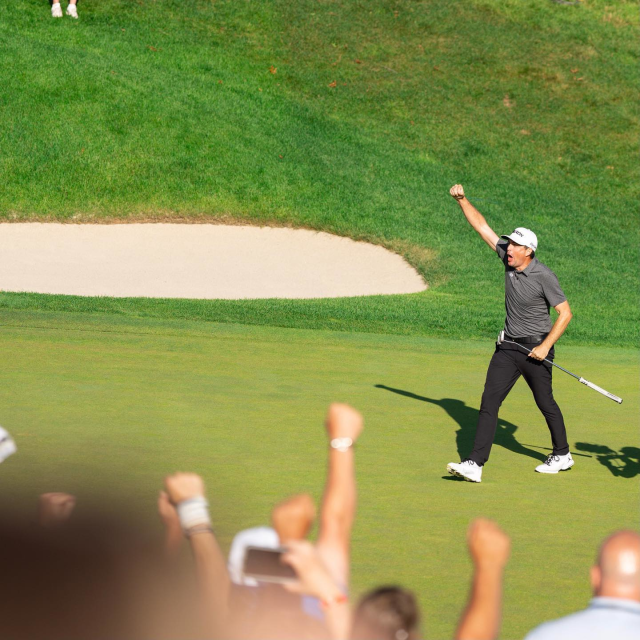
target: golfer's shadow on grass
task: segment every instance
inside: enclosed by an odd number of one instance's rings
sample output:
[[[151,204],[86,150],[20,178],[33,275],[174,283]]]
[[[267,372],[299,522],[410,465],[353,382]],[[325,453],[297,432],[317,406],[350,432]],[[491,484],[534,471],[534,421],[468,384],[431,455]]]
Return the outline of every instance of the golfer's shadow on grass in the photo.
[[[410,398],[437,405],[443,409],[460,427],[456,434],[456,443],[459,456],[461,460],[470,454],[474,443],[476,426],[478,418],[478,410],[468,406],[461,400],[449,398],[444,398],[437,400],[380,384],[374,386]],[[507,421],[498,418],[496,434],[494,444],[501,446],[515,453],[541,461],[547,460],[545,454],[526,447],[518,442],[514,435],[518,427]]]
[[[640,474],[640,448],[636,447],[622,447],[618,452],[605,445],[577,442],[575,446],[578,450],[593,453],[598,461],[610,471],[615,477],[632,478]]]

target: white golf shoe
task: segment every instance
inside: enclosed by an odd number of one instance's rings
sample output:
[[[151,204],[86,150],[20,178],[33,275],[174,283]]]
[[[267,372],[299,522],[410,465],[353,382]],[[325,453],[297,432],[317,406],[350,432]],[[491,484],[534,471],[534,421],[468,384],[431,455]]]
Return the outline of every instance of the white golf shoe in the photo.
[[[61,6],[59,2],[57,2],[53,4],[52,3],[51,12],[52,17],[57,18],[62,18],[63,16],[62,10]]]
[[[477,483],[481,482],[482,467],[477,465],[473,460],[467,459],[459,463],[449,463],[447,466],[447,471],[451,474],[468,481]]]
[[[568,470],[575,464],[570,452],[568,454],[561,456],[550,454],[544,463],[536,467],[535,471],[541,473],[552,474],[556,474],[560,471]]]
[[[75,19],[79,19],[78,18],[77,8],[75,4],[69,4],[66,10],[66,15],[67,15]]]

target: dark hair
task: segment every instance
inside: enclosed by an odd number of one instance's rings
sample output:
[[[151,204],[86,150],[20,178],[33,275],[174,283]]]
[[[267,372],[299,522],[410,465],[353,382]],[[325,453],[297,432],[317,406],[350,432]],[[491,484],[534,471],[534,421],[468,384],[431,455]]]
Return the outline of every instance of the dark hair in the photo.
[[[364,596],[360,601],[355,613],[351,639],[356,640],[411,640],[417,637],[420,616],[416,599],[413,593],[400,587],[392,586],[386,586],[375,589]]]

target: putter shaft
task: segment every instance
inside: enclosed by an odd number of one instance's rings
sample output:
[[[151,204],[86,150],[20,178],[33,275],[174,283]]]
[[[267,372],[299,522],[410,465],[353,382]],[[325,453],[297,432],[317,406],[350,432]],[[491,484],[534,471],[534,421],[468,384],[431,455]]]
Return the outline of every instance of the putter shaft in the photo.
[[[571,372],[559,365],[545,358],[543,361],[552,365],[573,377],[583,384],[593,389],[611,399],[618,404],[622,404],[622,399],[619,397],[601,388],[580,376],[577,375]],[[531,354],[532,351],[523,345],[510,340],[502,340],[502,342],[510,343],[522,348]]]

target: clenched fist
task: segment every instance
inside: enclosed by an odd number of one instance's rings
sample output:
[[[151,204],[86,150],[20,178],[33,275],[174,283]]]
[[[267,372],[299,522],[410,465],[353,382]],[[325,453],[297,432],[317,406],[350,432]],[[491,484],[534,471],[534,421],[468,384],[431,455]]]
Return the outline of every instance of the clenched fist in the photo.
[[[202,479],[199,475],[192,473],[186,473],[178,472],[166,477],[164,481],[166,491],[171,502],[175,505],[195,497],[204,497],[204,483]]]
[[[326,419],[326,427],[330,439],[341,438],[349,438],[355,443],[363,428],[363,420],[362,416],[357,410],[346,404],[334,403],[330,405]]]
[[[450,190],[450,195],[457,200],[462,200],[465,196],[463,187],[459,184],[455,184]]]
[[[490,520],[480,518],[473,521],[468,532],[468,544],[470,553],[476,566],[481,565],[485,566],[502,567],[506,566],[510,551],[510,537],[500,529],[497,524]]]

